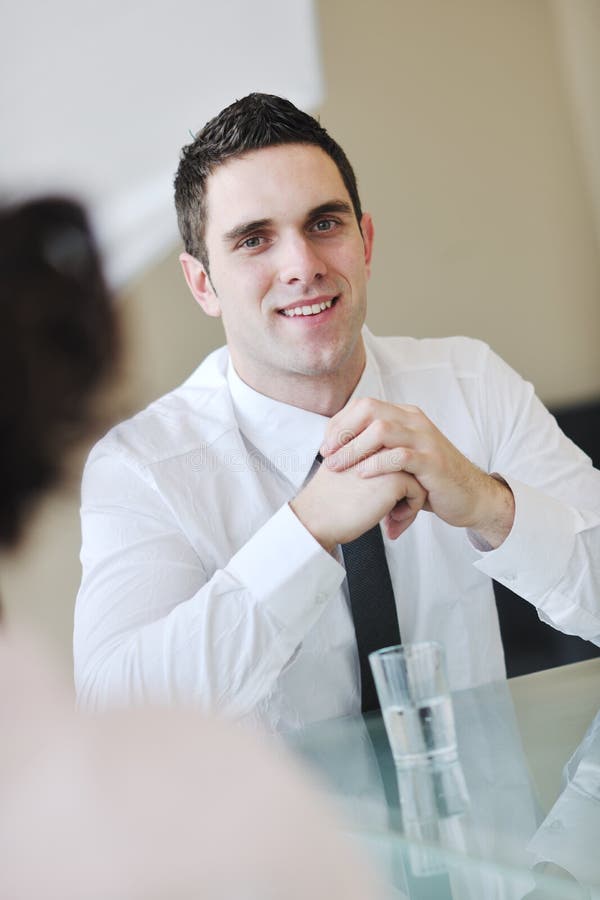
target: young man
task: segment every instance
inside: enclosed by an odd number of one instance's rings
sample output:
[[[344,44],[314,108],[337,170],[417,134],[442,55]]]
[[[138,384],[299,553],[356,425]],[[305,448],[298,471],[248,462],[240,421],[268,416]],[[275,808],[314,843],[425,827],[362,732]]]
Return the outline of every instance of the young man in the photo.
[[[373,221],[361,209],[354,173],[342,150],[316,121],[281,98],[253,94],[220,112],[183,152],[176,180],[176,202],[185,248],[181,261],[187,283],[205,313],[222,318],[228,346],[212,354],[182,386],[112,432],[92,451],[83,485],[83,576],[75,623],[76,680],[81,701],[97,706],[151,699],[189,701],[283,729],[360,710],[360,678],[354,629],[340,547],[381,522],[402,639],[436,639],[445,644],[452,687],[463,687],[503,676],[505,669],[490,577],[506,583],[536,606],[543,620],[593,641],[600,637],[600,602],[597,587],[600,564],[600,474],[564,436],[528,386],[482,343],[462,338],[431,341],[372,337],[363,326],[373,238]]]

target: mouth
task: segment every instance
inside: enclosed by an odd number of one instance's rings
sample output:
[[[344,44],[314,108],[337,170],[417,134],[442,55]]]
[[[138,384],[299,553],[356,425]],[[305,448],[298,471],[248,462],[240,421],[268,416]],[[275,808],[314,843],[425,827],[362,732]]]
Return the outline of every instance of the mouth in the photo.
[[[278,310],[279,314],[290,318],[299,316],[304,317],[317,316],[332,308],[337,302],[339,295],[337,295],[326,300],[316,300],[311,303],[306,302],[293,306],[288,307],[284,309]]]

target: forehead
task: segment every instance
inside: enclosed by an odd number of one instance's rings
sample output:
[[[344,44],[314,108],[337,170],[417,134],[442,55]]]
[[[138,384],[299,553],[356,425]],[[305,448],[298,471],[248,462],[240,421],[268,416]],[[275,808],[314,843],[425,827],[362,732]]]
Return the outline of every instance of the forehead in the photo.
[[[325,202],[340,200],[351,201],[336,164],[321,148],[312,145],[290,144],[256,150],[219,165],[208,178],[206,191],[207,233],[226,231],[242,222],[263,219],[278,221],[293,221]]]

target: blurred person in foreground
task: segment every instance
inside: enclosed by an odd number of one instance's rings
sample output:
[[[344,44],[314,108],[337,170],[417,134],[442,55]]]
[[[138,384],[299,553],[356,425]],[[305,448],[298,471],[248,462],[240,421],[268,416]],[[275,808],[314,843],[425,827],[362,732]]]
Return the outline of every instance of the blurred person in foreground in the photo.
[[[481,341],[459,336],[440,339],[373,336],[364,325],[374,242],[373,217],[362,209],[355,174],[342,148],[319,122],[282,97],[252,93],[224,109],[183,149],[175,182],[175,199],[185,251],[179,256],[188,286],[205,314],[222,318],[227,345],[210,354],[183,384],[110,432],[92,451],[85,470],[82,493],[83,577],[75,614],[75,671],[79,698],[93,708],[154,699],[183,700],[282,731],[361,711],[365,657],[359,658],[344,548],[363,535],[378,533],[393,590],[392,603],[402,641],[436,640],[444,645],[451,687],[456,690],[504,678],[506,670],[492,582],[494,578],[534,605],[543,621],[600,645],[600,474],[562,432],[526,382]],[[411,304],[399,281],[388,285],[388,303]],[[369,598],[358,591],[361,618],[379,616]],[[383,646],[398,642],[393,620],[377,638]]]
[[[74,713],[70,690],[38,641],[4,624],[0,638],[0,897],[12,900],[183,900],[187,898],[375,898],[371,878],[338,833],[335,818],[287,760],[240,729],[183,710],[149,709],[93,717]],[[0,550],[16,547],[36,498],[59,478],[67,452],[96,422],[95,393],[114,364],[119,345],[117,320],[85,214],[77,204],[64,199],[43,199],[0,209],[0,475],[3,485],[0,509]]]

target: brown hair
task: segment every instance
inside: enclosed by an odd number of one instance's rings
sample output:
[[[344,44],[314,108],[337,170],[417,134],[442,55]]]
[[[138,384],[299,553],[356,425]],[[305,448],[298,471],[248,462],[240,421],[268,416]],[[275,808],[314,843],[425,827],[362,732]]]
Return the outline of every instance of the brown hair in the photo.
[[[224,109],[198,132],[193,142],[183,148],[175,180],[175,202],[180,230],[186,251],[200,260],[208,273],[209,263],[205,240],[206,218],[206,185],[208,177],[218,165],[249,152],[267,147],[293,143],[314,145],[321,148],[335,162],[351,200],[359,226],[362,213],[356,178],[352,167],[343,150],[315,118],[300,110],[287,99],[268,94],[252,93]]]
[[[98,254],[84,210],[77,203],[61,198],[46,198],[0,209],[0,478],[2,497],[0,504],[0,547],[17,543],[26,515],[34,499],[61,474],[65,451],[87,431],[94,419],[91,397],[116,358],[119,343],[116,315],[102,272]]]

